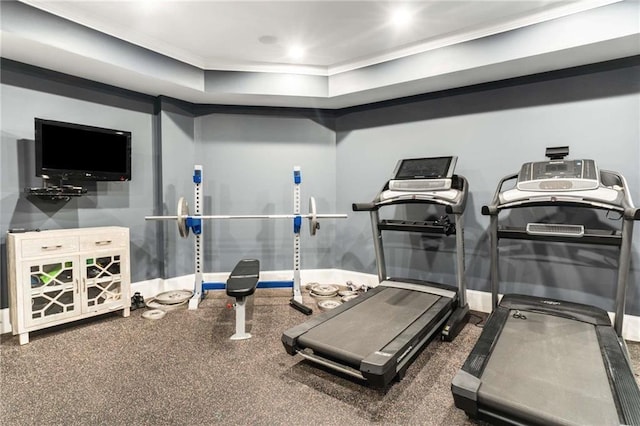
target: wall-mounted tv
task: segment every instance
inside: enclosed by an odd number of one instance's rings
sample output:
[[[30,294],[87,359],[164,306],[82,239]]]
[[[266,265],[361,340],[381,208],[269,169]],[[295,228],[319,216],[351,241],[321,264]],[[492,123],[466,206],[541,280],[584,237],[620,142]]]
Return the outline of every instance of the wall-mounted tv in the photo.
[[[35,146],[36,176],[54,180],[126,181],[131,180],[131,132],[104,128],[72,123],[35,118]]]

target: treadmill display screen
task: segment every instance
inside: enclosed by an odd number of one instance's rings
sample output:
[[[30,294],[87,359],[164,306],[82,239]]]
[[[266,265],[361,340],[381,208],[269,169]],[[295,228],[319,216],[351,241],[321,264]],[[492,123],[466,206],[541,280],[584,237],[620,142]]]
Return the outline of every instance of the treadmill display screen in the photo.
[[[454,157],[435,157],[431,158],[409,159],[402,160],[396,172],[394,179],[427,179],[450,178],[452,175],[455,164]]]
[[[523,166],[521,173],[520,180],[560,179],[597,179],[597,175],[594,162],[590,160],[563,160],[559,161],[534,162]]]

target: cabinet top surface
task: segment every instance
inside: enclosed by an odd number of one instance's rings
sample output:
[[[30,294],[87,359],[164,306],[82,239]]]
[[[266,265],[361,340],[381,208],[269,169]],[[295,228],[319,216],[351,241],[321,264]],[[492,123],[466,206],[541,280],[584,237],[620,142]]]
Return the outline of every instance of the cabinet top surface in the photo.
[[[30,238],[41,238],[55,236],[91,235],[93,233],[118,232],[129,232],[129,227],[113,226],[105,226],[103,227],[71,228],[72,229],[54,229],[37,231],[15,232],[8,232],[8,237],[21,239]]]

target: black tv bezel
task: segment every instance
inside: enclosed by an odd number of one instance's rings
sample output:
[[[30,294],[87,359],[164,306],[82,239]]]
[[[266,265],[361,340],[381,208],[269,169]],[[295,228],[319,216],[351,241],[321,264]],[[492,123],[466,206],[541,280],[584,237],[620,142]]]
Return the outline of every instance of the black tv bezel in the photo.
[[[132,133],[129,131],[93,126],[84,124],[60,121],[40,118],[34,118],[35,138],[35,158],[36,176],[46,178],[51,180],[72,181],[115,181],[122,182],[131,180],[131,149]],[[126,144],[125,148],[126,152],[126,171],[122,172],[113,172],[100,170],[84,169],[71,169],[43,167],[43,150],[42,125],[47,125],[111,135],[125,136]]]

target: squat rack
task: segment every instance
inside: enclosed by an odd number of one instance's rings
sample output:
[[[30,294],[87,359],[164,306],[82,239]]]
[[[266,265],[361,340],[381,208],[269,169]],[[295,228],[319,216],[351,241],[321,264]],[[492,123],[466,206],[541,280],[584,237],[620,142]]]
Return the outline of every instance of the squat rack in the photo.
[[[273,220],[278,219],[293,219],[293,279],[289,281],[260,282],[257,287],[293,287],[293,296],[290,302],[291,306],[308,315],[312,313],[311,309],[303,304],[302,299],[300,273],[300,254],[301,244],[300,233],[303,218],[309,219],[310,235],[314,237],[320,226],[318,219],[325,218],[347,218],[347,214],[317,214],[315,198],[309,197],[309,214],[300,214],[300,198],[301,170],[299,166],[295,166],[293,170],[293,179],[294,183],[293,198],[294,214],[260,215],[202,215],[202,165],[195,165],[193,177],[194,189],[194,215],[189,213],[188,205],[182,196],[179,200],[177,207],[177,215],[171,216],[146,216],[144,220],[176,220],[179,235],[184,238],[188,237],[190,230],[194,235],[195,260],[194,258],[195,279],[193,295],[188,304],[190,310],[197,309],[204,290],[225,289],[225,283],[215,282],[204,282],[202,268],[202,220],[247,219]]]

